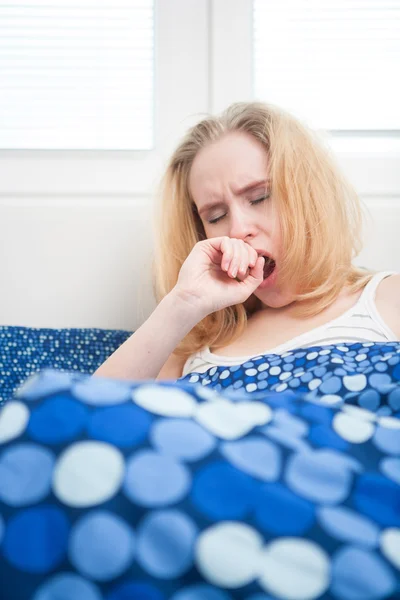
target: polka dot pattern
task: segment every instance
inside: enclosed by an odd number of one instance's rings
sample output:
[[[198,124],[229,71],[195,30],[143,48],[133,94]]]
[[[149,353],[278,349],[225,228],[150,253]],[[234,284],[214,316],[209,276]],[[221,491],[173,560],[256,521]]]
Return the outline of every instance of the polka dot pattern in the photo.
[[[400,344],[358,344],[293,351],[281,356],[265,355],[238,367],[217,368],[195,383],[184,377],[176,382],[115,382],[71,372],[41,371],[22,384],[16,398],[8,401],[0,414],[0,575],[16,599],[27,600],[131,600],[275,600],[279,599],[352,600],[395,598],[400,590],[400,418]]]

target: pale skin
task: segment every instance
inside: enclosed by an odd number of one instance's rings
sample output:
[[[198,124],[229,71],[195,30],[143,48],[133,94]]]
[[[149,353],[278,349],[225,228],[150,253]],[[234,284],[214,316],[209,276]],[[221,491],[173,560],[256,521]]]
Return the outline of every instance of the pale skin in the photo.
[[[247,256],[251,256],[254,248],[266,249],[275,259],[277,264],[277,278],[275,283],[266,289],[256,289],[253,294],[262,301],[264,308],[250,318],[245,334],[231,345],[214,351],[219,355],[238,356],[267,350],[338,317],[355,304],[361,292],[350,294],[345,288],[328,308],[313,317],[307,318],[293,316],[297,304],[294,300],[294,290],[279,285],[279,261],[282,253],[279,220],[272,198],[268,198],[255,205],[251,202],[268,194],[268,184],[262,184],[245,193],[237,193],[244,186],[264,179],[268,169],[267,157],[261,144],[249,135],[242,132],[233,132],[208,147],[202,149],[195,158],[190,175],[190,189],[204,227],[207,237],[226,236],[231,239],[231,250],[223,258],[222,269],[227,268],[228,275],[233,276],[240,264],[239,277],[248,270]],[[377,309],[385,322],[400,339],[400,275],[394,275],[383,280],[378,287],[376,298]],[[209,203],[222,203],[213,207],[209,207]]]
[[[330,306],[315,316],[307,318],[296,317],[293,312],[296,307],[295,292],[289,285],[283,286],[279,280],[279,270],[282,257],[282,249],[279,219],[267,181],[268,159],[263,146],[249,134],[242,132],[233,132],[201,150],[196,156],[190,171],[189,186],[192,197],[203,224],[207,239],[196,244],[183,264],[175,287],[158,305],[146,322],[99,367],[94,375],[122,379],[176,379],[181,377],[185,359],[176,356],[173,351],[179,343],[199,321],[209,314],[226,307],[244,302],[253,294],[262,301],[262,308],[250,317],[245,332],[234,342],[223,348],[211,349],[214,353],[229,356],[256,355],[337,318],[354,305],[361,293],[351,294],[345,287]],[[378,287],[376,298],[377,309],[384,321],[400,340],[400,275],[394,275],[383,280]],[[267,285],[263,284],[264,254],[275,259],[276,267]]]

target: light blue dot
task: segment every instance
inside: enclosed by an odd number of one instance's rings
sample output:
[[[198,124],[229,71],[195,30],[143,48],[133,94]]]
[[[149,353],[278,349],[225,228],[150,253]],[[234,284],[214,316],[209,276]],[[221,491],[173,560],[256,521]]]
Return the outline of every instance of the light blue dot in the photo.
[[[96,511],[81,518],[74,527],[71,533],[69,548],[69,558],[73,565],[85,576],[101,581],[106,581],[119,576],[126,570],[132,561],[135,547],[135,542],[133,532],[124,521],[117,516],[105,511]]]
[[[370,547],[375,547],[379,540],[380,530],[375,523],[352,510],[346,507],[324,507],[319,510],[318,515],[321,524],[328,534],[342,541]]]
[[[73,399],[67,394],[60,394],[47,400],[32,411],[28,427],[28,433],[31,438],[43,443],[52,444],[62,443],[72,440],[81,433],[85,425],[87,414],[87,408],[79,402]]]
[[[87,428],[89,436],[96,440],[104,441],[122,448],[138,445],[146,438],[152,422],[152,418],[149,413],[133,403],[114,406],[97,409],[93,412],[89,420]]]
[[[387,364],[384,362],[377,362],[375,365],[375,369],[379,372],[386,372],[388,368]]]
[[[319,388],[319,392],[323,393],[324,394],[336,394],[341,389],[342,385],[341,379],[336,376],[334,376],[329,379],[324,381],[323,382]]]
[[[96,585],[73,573],[62,573],[51,578],[42,585],[40,587],[34,595],[33,600],[93,600],[102,600],[102,596]]]
[[[250,436],[243,441],[228,442],[221,444],[220,450],[223,456],[237,468],[263,481],[275,481],[280,475],[282,458],[280,449],[274,443],[258,438]]]
[[[284,409],[277,409],[274,413],[274,425],[281,427],[287,432],[294,435],[299,437],[307,435],[309,428],[309,426],[304,420],[292,415],[288,410]]]
[[[254,505],[254,500],[258,487],[254,479],[242,471],[225,462],[220,461],[209,464],[198,470],[194,478],[191,494],[193,504],[203,514],[209,518],[217,520],[225,519],[237,519],[244,518]]]
[[[58,508],[48,505],[41,506],[20,511],[8,521],[3,546],[4,555],[12,565],[18,569],[31,573],[46,573],[56,567],[64,558],[66,550],[69,530],[69,525],[65,514]]]
[[[393,390],[390,393],[388,397],[388,402],[391,408],[395,411],[400,410],[400,388],[398,387]]]
[[[227,593],[207,584],[196,584],[189,587],[184,588],[172,596],[170,600],[231,600],[232,596]]]
[[[54,455],[47,449],[32,443],[25,443],[10,447],[4,451],[0,459],[0,500],[11,506],[24,506],[35,503],[45,498],[49,493],[51,488],[52,474],[55,461]]]
[[[58,371],[51,369],[44,369],[44,370],[31,376],[20,386],[15,394],[17,398],[22,398],[27,401],[34,401],[43,397],[61,392],[66,391],[70,388],[72,378],[71,374]]]
[[[342,460],[332,451],[321,450],[313,452],[300,453],[291,457],[288,462],[286,472],[286,482],[293,491],[315,502],[320,503],[322,502],[332,504],[340,502],[348,496],[352,482],[352,476],[350,471]]]
[[[376,389],[379,393],[383,393],[383,394],[388,392],[390,388],[392,383],[390,375],[384,374],[374,373],[369,376],[369,382],[372,387]]]
[[[216,439],[207,431],[195,422],[184,419],[174,419],[161,419],[154,424],[151,431],[151,440],[154,446],[163,454],[189,461],[196,461],[204,458],[213,451],[216,445]]]
[[[375,390],[370,389],[360,394],[358,401],[359,405],[363,408],[368,410],[375,411],[379,406],[381,397],[379,393]]]
[[[138,452],[131,457],[127,463],[123,488],[125,493],[131,501],[142,506],[151,507],[163,506],[180,501],[188,492],[191,482],[191,475],[187,467],[170,457],[151,450],[144,450]]]
[[[373,438],[374,443],[382,452],[390,454],[400,454],[400,429],[392,429],[382,426],[378,426],[375,431]]]
[[[296,388],[300,386],[300,382],[299,379],[295,378],[297,379],[291,379],[288,384],[290,388]]]
[[[147,582],[131,580],[129,581],[125,581],[116,587],[106,596],[106,600],[165,600],[165,595],[158,590],[154,585]]]
[[[282,428],[270,425],[266,427],[261,429],[261,432],[281,445],[288,448],[295,450],[299,452],[309,449],[307,442],[303,438],[293,435],[293,433]]]
[[[381,461],[380,465],[380,469],[386,476],[400,485],[400,459],[396,458],[386,458]]]
[[[382,598],[387,598],[396,589],[396,581],[394,576],[382,559],[373,553],[356,547],[349,546],[341,549],[334,555],[332,563],[332,578],[331,589],[334,596],[343,600],[378,600]]]
[[[128,384],[122,382],[95,377],[87,377],[86,379],[72,386],[71,391],[76,398],[87,404],[96,406],[120,404],[131,400],[132,392]]]
[[[183,575],[193,564],[194,543],[198,533],[196,526],[186,514],[177,510],[151,512],[141,523],[138,532],[137,559],[141,566],[149,575],[165,579],[171,579]]]

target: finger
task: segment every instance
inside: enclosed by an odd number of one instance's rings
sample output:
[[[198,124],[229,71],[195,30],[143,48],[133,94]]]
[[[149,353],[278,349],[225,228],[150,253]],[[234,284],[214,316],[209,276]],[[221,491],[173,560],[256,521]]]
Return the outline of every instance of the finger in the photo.
[[[222,254],[221,267],[222,270],[228,272],[233,256],[233,247],[231,241],[229,237],[224,237],[221,243],[221,250]]]
[[[246,277],[249,273],[249,253],[247,247],[246,249],[247,244],[243,243],[242,245],[241,243],[241,253],[240,264],[238,272],[238,277],[242,280],[246,278]]]
[[[248,244],[246,244],[249,256],[249,267],[252,268],[254,267],[257,261],[258,257],[256,250],[255,250]]]
[[[237,276],[240,264],[241,254],[240,241],[235,239],[232,239],[233,255],[230,267],[228,272],[231,277],[234,278]]]

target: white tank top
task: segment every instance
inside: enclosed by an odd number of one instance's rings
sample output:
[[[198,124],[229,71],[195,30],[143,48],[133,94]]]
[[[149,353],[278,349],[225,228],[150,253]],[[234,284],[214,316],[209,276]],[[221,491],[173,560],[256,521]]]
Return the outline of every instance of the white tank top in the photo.
[[[381,280],[396,273],[392,271],[385,271],[375,274],[365,287],[358,301],[342,315],[321,326],[313,329],[271,349],[261,352],[257,356],[265,354],[280,354],[294,349],[343,343],[400,341],[397,336],[385,323],[377,310],[375,302],[376,290]],[[254,355],[237,357],[229,357],[213,354],[207,346],[205,348],[191,355],[184,364],[182,377],[193,372],[203,373],[213,366],[230,366],[243,364],[256,356]]]

